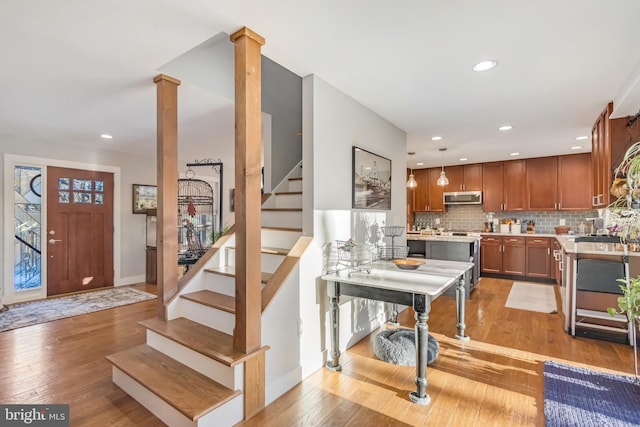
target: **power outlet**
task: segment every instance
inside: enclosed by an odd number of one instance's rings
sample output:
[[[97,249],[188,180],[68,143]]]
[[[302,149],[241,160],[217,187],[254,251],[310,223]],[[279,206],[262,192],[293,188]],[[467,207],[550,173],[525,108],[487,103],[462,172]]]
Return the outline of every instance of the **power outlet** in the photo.
[[[440,218],[436,218],[435,220],[435,224],[438,225],[440,224]]]
[[[566,220],[564,219],[559,219],[559,225],[561,226],[565,226],[566,224]]]

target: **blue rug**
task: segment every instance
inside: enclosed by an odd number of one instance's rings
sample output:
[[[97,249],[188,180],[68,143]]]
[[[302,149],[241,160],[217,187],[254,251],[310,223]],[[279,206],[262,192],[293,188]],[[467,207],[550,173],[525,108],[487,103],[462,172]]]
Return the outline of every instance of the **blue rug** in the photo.
[[[640,384],[636,383],[634,377],[609,374],[592,371],[588,369],[574,367],[550,361],[546,361],[544,365],[544,408],[546,427],[565,426],[595,427],[640,426]]]

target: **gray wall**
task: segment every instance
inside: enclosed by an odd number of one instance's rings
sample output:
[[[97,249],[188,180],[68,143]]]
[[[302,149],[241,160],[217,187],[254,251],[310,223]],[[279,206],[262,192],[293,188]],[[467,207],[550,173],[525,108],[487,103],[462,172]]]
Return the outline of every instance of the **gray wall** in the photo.
[[[262,110],[272,116],[271,169],[270,173],[271,179],[270,188],[274,188],[302,159],[302,138],[299,134],[302,130],[302,78],[262,55]]]

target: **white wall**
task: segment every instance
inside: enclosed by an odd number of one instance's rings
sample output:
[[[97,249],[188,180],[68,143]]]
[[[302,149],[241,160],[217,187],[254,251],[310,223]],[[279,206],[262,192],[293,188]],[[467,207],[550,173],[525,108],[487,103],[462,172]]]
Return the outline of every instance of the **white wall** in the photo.
[[[311,250],[313,261],[302,265],[301,302],[300,312],[302,317],[301,354],[304,378],[323,365],[329,344],[326,285],[319,277],[322,271],[321,247],[323,243],[351,237],[354,233],[356,220],[366,217],[383,225],[404,225],[406,221],[405,203],[406,199],[406,133],[380,116],[316,76],[311,75],[303,78],[303,200],[304,210],[303,231],[305,235],[314,235],[314,241]],[[353,145],[390,159],[392,163],[392,209],[387,211],[352,210],[352,153]],[[382,316],[384,309],[383,304],[342,297],[340,313],[341,317],[340,344],[341,351],[370,333]],[[406,244],[406,236],[395,240],[396,245]]]

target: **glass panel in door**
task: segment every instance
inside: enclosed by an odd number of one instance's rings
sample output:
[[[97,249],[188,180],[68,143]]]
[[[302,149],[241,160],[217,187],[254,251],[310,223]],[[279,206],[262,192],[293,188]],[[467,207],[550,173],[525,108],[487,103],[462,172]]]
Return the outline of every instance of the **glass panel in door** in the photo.
[[[14,248],[14,291],[17,292],[38,289],[42,287],[41,240],[41,222],[42,218],[41,211],[41,196],[42,192],[41,185],[41,167],[21,166],[14,166]]]

